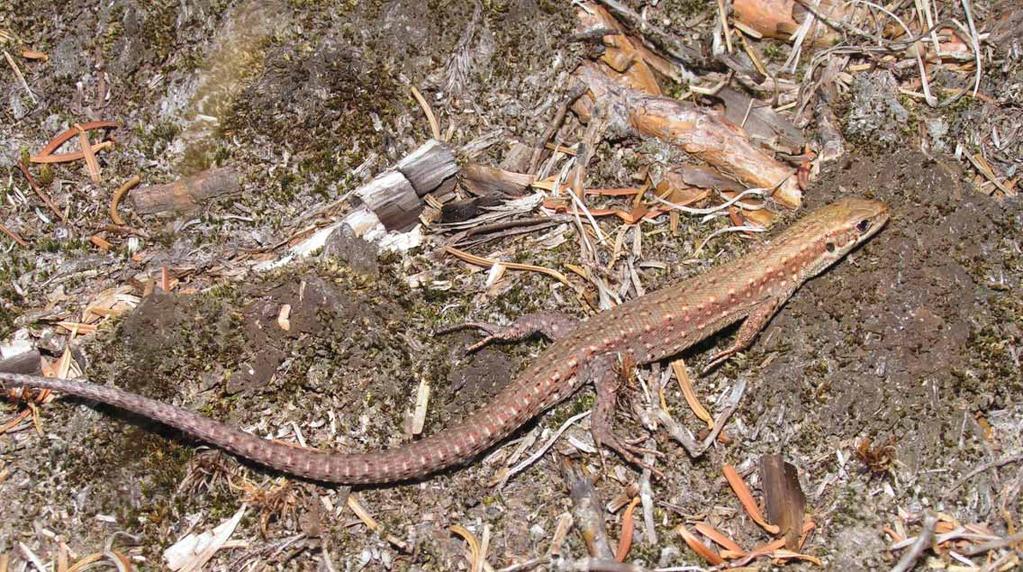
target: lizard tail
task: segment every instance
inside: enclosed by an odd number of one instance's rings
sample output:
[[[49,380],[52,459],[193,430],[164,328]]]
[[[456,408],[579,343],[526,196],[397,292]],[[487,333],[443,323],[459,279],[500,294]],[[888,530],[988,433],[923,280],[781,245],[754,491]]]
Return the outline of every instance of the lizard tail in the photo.
[[[103,403],[158,421],[239,456],[275,470],[316,481],[346,484],[383,484],[418,478],[470,460],[514,430],[517,420],[498,417],[498,422],[489,414],[477,413],[458,426],[437,435],[396,448],[377,452],[348,454],[300,447],[264,439],[191,411],[112,387],[76,380],[67,380],[0,372],[0,389],[26,387],[52,390]],[[488,424],[485,431],[481,430],[482,424]]]

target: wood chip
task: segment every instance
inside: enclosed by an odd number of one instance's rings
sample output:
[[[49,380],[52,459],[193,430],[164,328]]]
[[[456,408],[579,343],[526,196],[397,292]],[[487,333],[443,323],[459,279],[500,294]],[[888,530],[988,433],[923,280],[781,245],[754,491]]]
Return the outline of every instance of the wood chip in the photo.
[[[24,49],[21,53],[21,57],[28,60],[42,61],[44,62],[48,61],[48,55],[45,53],[40,51],[29,49]]]
[[[290,331],[291,327],[290,320],[290,316],[292,308],[290,304],[283,304],[280,308],[276,321],[278,326],[285,331]]]
[[[431,389],[429,384],[425,378],[420,381],[417,393],[416,403],[412,419],[411,428],[412,435],[420,435],[424,429]]]
[[[786,540],[785,545],[788,550],[795,551],[799,549],[799,541],[803,525],[805,506],[805,496],[800,486],[796,467],[784,461],[780,453],[761,456],[760,471],[767,515],[770,522],[778,525]]]
[[[571,514],[567,512],[561,514],[558,520],[548,553],[553,556],[559,556],[566,538],[572,527],[573,523],[573,519]]]
[[[90,238],[90,242],[94,245],[101,250],[105,251],[109,251],[113,246],[109,241],[98,235],[92,235]]]

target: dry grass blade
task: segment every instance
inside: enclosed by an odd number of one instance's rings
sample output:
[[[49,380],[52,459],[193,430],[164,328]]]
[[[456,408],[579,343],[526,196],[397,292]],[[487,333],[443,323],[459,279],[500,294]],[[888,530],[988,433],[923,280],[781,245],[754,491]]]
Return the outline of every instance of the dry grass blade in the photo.
[[[823,562],[819,559],[813,556],[784,549],[774,551],[769,556],[774,559],[792,560],[794,559],[807,561],[812,563],[819,567],[823,567]]]
[[[767,522],[763,516],[750,490],[743,479],[737,472],[734,467],[729,464],[725,464],[721,469],[727,481],[748,514],[758,525],[771,534],[776,534],[780,532],[780,528]],[[784,546],[784,540],[781,545]]]
[[[359,500],[355,494],[349,494],[347,500],[347,505],[366,526],[368,528],[383,538],[401,551],[408,552],[409,548],[405,542],[392,535],[387,533],[383,526],[378,523],[361,504]]]
[[[702,542],[683,525],[679,525],[676,530],[683,538],[687,545],[699,556],[714,566],[718,566],[724,564],[725,560],[715,551]]]
[[[111,203],[109,209],[109,216],[114,223],[124,227],[126,223],[117,211],[120,202],[129,190],[140,184],[140,177],[136,175],[126,181],[116,189],[112,196]]]
[[[764,557],[784,548],[784,539],[779,539],[758,546],[749,551],[744,557],[731,563],[732,566],[744,566],[758,558]]]
[[[759,226],[745,225],[740,226],[731,226],[722,228],[714,231],[702,240],[694,251],[694,256],[698,256],[702,250],[712,239],[724,234],[732,232],[764,232],[767,230]]]
[[[970,38],[975,59],[975,64],[976,68],[974,81],[973,96],[977,95],[983,71],[982,68],[982,60],[979,42],[979,36],[973,18],[969,0],[962,0],[962,3],[970,34]]]
[[[1,425],[0,426],[0,436],[11,430],[19,425],[33,413],[30,409],[25,409]]]
[[[897,563],[891,570],[891,572],[907,572],[915,568],[917,561],[926,549],[930,546],[938,521],[937,517],[929,513],[924,516],[922,527],[922,531],[910,548],[900,559]]]
[[[510,469],[502,480],[506,481],[529,466],[542,456],[560,437],[569,427],[583,418],[591,414],[589,410],[580,413],[566,420],[544,445],[542,446],[526,459]]]
[[[498,261],[474,255],[451,246],[446,246],[444,251],[468,263],[489,268],[497,264],[500,264],[511,270],[517,270],[538,272],[552,277],[569,286],[571,285],[566,276],[555,270],[528,264]]]
[[[34,104],[38,105],[39,101],[29,86],[24,76],[11,55],[5,50],[4,55],[7,61],[23,88],[27,93]]]
[[[966,152],[965,155],[972,165],[994,185],[1007,196],[1016,196],[1015,191],[1005,186],[994,173],[988,162],[979,154],[974,155]]]
[[[713,429],[714,425],[713,419],[710,413],[700,402],[692,385],[692,381],[687,369],[683,360],[680,359],[670,363],[681,390],[686,401],[690,408],[696,416],[707,424],[709,429]]]
[[[471,559],[470,568],[472,572],[481,572],[483,565],[481,555],[481,548],[480,543],[472,532],[460,525],[457,524],[450,527],[451,532],[456,534],[464,539],[469,544],[471,555]]]
[[[913,51],[918,64],[918,68],[921,78],[921,87],[923,91],[925,100],[932,108],[938,106],[938,101],[936,97],[931,94],[925,65],[921,54],[925,50],[921,48]],[[909,38],[913,38],[914,34],[901,18],[890,10],[873,2],[865,0],[849,0],[852,2],[862,4],[883,12],[890,17],[895,20]],[[918,43],[917,39],[914,43],[914,45]]]
[[[641,499],[637,496],[632,499],[623,514],[621,535],[615,553],[615,560],[619,562],[624,562],[631,548],[633,535],[635,527],[634,512]]]
[[[111,550],[104,552],[104,557],[112,563],[117,568],[118,572],[132,572],[136,569],[131,564],[127,557],[119,552],[114,550]]]
[[[653,195],[654,200],[679,211],[694,215],[709,215],[718,213],[726,210],[733,205],[737,205],[744,209],[751,210],[758,208],[751,205],[747,205],[739,202],[743,199],[752,196],[759,198],[764,198],[766,189],[762,188],[749,188],[720,204],[712,207],[704,208],[694,208],[671,202],[657,195]]]
[[[994,550],[1007,547],[1014,547],[1015,550],[1021,550],[1019,546],[1013,546],[1023,543],[1023,533],[1018,532],[1009,536],[973,546],[964,551],[964,555],[970,557],[979,555]]]
[[[439,124],[430,106],[424,97],[416,87],[412,85],[411,90],[412,94],[422,108],[428,120],[433,138],[439,141],[442,140],[440,130]]]
[[[231,538],[248,509],[247,505],[242,504],[240,508],[229,518],[221,522],[214,527],[200,533],[193,531],[187,533],[176,542],[164,550],[162,554],[166,567],[177,572],[197,572],[204,569],[211,559],[223,548]],[[103,555],[110,559],[110,550]],[[112,561],[117,564],[118,560],[115,556]]]

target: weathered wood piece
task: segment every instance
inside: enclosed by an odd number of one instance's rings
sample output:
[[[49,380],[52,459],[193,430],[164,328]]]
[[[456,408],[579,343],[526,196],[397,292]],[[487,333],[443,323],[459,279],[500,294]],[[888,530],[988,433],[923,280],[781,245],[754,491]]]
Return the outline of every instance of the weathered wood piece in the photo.
[[[722,101],[725,107],[724,115],[733,124],[740,125],[752,139],[771,149],[793,155],[801,153],[806,143],[801,131],[787,118],[778,113],[768,104],[752,100],[748,95],[728,87],[723,87],[713,96]]]
[[[36,350],[30,350],[5,359],[0,360],[0,372],[33,375],[40,375],[42,371],[41,368],[41,358],[40,353]]]
[[[609,116],[610,124],[616,130],[657,138],[677,146],[708,164],[750,186],[774,190],[772,196],[775,201],[789,208],[798,208],[801,203],[801,193],[794,171],[751,143],[743,130],[729,121],[718,111],[704,109],[674,99],[649,95],[617,83],[605,74],[594,64],[582,64],[577,71],[577,77],[588,86],[592,99],[580,98],[573,109],[586,121],[598,106]]]
[[[452,151],[445,143],[431,139],[398,162],[395,168],[384,171],[354,192],[364,205],[388,231],[404,231],[415,224],[426,203],[421,197],[433,192],[434,196],[445,194],[453,190],[459,168]]]
[[[207,170],[171,183],[144,187],[133,191],[130,196],[134,209],[141,214],[153,214],[170,211],[179,212],[187,212],[193,210],[210,199],[234,195],[241,191],[240,177],[236,170],[230,167],[221,167]]]
[[[780,454],[771,454],[762,456],[760,470],[767,515],[770,522],[779,526],[786,540],[786,548],[793,551],[798,550],[800,537],[802,532],[805,507],[805,496],[798,481],[797,468],[786,462]]]
[[[444,181],[458,172],[458,167],[451,149],[445,144],[439,141],[431,139],[401,160],[395,168],[408,179],[418,196],[422,196],[434,191],[441,186]]]
[[[390,170],[380,174],[372,180],[355,191],[356,196],[374,213],[388,230],[401,230],[414,224],[423,208],[425,203],[419,198],[415,189],[406,177],[401,172]]]
[[[521,196],[527,187],[534,182],[535,177],[531,175],[503,170],[474,163],[464,165],[462,169],[462,181],[470,192],[477,195],[494,195]]]
[[[798,32],[800,27],[811,14],[809,10],[796,0],[734,0],[732,6],[734,21],[739,29],[768,37],[788,41]],[[861,20],[866,11],[864,7],[851,2],[839,2],[832,0],[823,0],[815,4],[814,11],[825,16],[829,21],[853,25]],[[810,34],[809,39],[814,45],[820,47],[833,45],[843,37],[842,32],[829,26],[821,26]]]

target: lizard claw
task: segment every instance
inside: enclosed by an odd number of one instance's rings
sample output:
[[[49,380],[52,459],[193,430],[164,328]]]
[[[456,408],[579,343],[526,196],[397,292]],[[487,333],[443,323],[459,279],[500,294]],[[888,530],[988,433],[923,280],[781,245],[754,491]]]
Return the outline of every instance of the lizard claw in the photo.
[[[706,375],[720,365],[729,359],[734,353],[726,350],[718,353],[711,357],[710,361],[703,368],[700,373],[701,377]]]
[[[660,478],[664,477],[664,473],[642,459],[642,455],[651,454],[657,457],[664,457],[665,455],[658,451],[637,446],[635,443],[646,439],[645,437],[636,439],[631,441],[627,440],[623,441],[616,435],[612,433],[604,433],[598,439],[595,435],[595,440],[598,447],[605,446],[619,454],[627,462],[643,469],[647,469]]]

